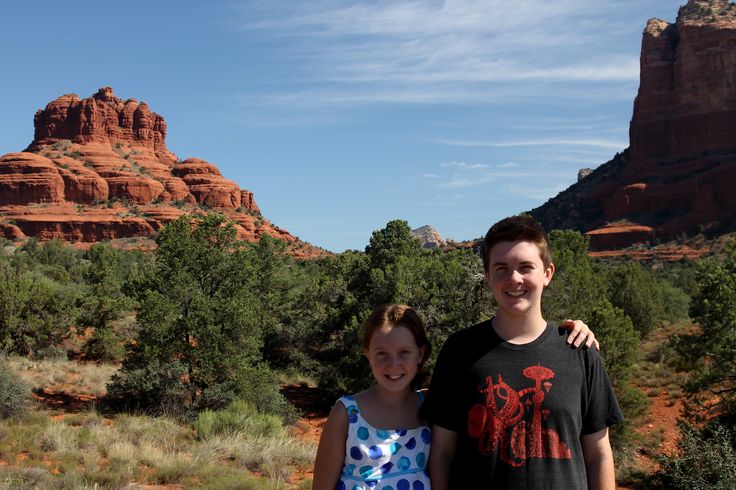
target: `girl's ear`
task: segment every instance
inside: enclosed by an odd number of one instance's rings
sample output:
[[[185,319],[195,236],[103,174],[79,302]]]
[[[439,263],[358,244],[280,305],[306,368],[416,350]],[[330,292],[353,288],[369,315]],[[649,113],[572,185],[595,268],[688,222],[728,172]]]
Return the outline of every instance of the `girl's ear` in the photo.
[[[422,345],[419,350],[420,350],[421,357],[419,363],[420,366],[426,362],[426,346]]]

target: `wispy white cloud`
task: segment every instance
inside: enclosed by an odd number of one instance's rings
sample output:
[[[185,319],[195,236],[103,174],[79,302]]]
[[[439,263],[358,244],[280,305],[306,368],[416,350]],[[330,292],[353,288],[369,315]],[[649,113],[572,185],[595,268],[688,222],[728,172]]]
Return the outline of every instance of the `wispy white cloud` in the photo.
[[[619,1],[615,7],[604,0],[528,0],[513,2],[506,0],[379,0],[373,1],[314,0],[278,2],[255,1],[244,3],[234,21],[237,29],[278,41],[276,56],[289,64],[291,81],[319,86],[265,94],[271,103],[315,103],[333,105],[348,105],[377,103],[435,103],[492,102],[496,91],[507,92],[506,97],[525,96],[525,83],[588,83],[627,84],[627,94],[639,71],[638,53],[616,52],[617,40],[623,30],[640,30],[641,26],[622,24],[617,10],[622,4],[635,5],[632,0]],[[544,87],[534,86],[532,92],[538,96],[544,95]],[[505,87],[516,81],[517,86]]]
[[[620,141],[597,139],[567,139],[545,138],[543,139],[517,140],[507,141],[449,140],[437,140],[436,143],[455,146],[480,147],[504,148],[511,147],[548,146],[587,146],[620,150],[628,147],[628,142]]]
[[[449,179],[438,184],[438,188],[452,189],[481,186],[493,182],[505,181],[511,179],[549,178],[562,179],[568,177],[569,172],[554,171],[552,172],[544,172],[526,171],[524,172],[488,172],[475,175],[451,175]]]
[[[544,186],[526,185],[509,185],[505,186],[504,191],[506,194],[533,200],[543,202],[556,195],[567,188],[570,184],[559,183]]]
[[[469,164],[462,162],[442,162],[439,166],[450,171],[447,175],[433,174],[433,187],[440,189],[458,189],[482,186],[491,183],[505,183],[520,179],[545,178],[556,181],[567,179],[571,175],[569,171],[555,168],[548,169],[526,168],[514,162],[507,162],[493,165],[489,164]]]
[[[453,167],[461,169],[484,169],[490,166],[486,164],[477,163],[455,162],[442,162],[439,166],[446,167]]]

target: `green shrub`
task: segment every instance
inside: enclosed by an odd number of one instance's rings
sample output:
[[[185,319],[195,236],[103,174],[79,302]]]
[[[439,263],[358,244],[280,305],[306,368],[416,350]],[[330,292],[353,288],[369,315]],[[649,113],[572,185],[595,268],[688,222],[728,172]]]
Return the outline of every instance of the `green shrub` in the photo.
[[[279,382],[273,371],[264,365],[253,367],[244,365],[237,372],[232,379],[222,383],[210,385],[201,392],[191,408],[195,412],[206,410],[221,410],[238,400],[245,402],[253,406],[260,413],[276,415],[289,424],[295,422],[299,416],[297,409],[285,399],[279,390]]]
[[[23,412],[30,393],[30,389],[8,366],[3,356],[0,358],[0,418],[6,418]]]
[[[676,490],[723,490],[736,488],[736,451],[733,440],[736,435],[722,425],[716,423],[712,426],[701,430],[691,426],[682,426],[682,438],[679,443],[680,455],[671,457],[665,456],[660,459],[661,469],[656,476],[661,488]]]
[[[34,359],[54,361],[64,361],[68,360],[68,355],[66,350],[58,346],[50,345],[51,346],[44,347],[35,351],[34,356],[33,354]]]
[[[277,437],[286,435],[281,419],[277,416],[259,413],[253,404],[240,400],[235,400],[226,409],[217,411],[205,410],[199,414],[194,426],[197,436],[201,439],[206,439],[214,435],[227,435],[241,433],[256,437]]]
[[[120,361],[124,358],[125,350],[124,341],[116,332],[109,328],[99,328],[94,330],[93,334],[85,343],[83,347],[83,352],[87,358],[105,362],[116,361]]]
[[[107,386],[108,398],[113,404],[118,404],[128,408],[147,410],[154,414],[184,414],[190,404],[189,392],[182,380],[186,372],[185,366],[178,362],[162,363],[154,360],[145,367],[136,369],[123,369],[120,373],[113,375]]]

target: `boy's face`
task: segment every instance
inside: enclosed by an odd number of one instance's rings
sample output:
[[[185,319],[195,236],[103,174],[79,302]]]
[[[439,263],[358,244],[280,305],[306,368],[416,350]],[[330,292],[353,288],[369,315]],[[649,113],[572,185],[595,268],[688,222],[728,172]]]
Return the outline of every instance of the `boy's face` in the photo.
[[[497,302],[501,313],[513,316],[518,316],[536,312],[541,313],[541,298],[543,290],[551,281],[554,271],[554,265],[544,266],[538,247],[534,243],[526,241],[506,241],[495,244],[489,254],[489,266],[485,276],[489,287]]]

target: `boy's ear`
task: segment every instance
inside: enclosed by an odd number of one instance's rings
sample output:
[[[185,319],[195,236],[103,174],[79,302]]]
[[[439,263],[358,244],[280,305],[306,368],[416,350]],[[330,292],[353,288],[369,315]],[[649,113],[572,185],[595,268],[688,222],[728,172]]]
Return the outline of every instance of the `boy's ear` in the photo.
[[[550,262],[549,266],[545,269],[545,275],[544,286],[547,287],[550,283],[554,274],[555,269],[554,264]]]

